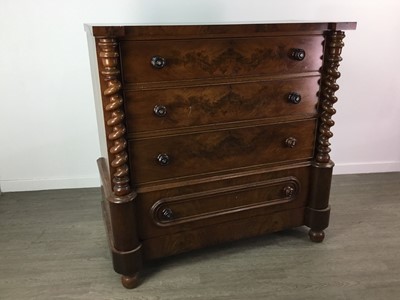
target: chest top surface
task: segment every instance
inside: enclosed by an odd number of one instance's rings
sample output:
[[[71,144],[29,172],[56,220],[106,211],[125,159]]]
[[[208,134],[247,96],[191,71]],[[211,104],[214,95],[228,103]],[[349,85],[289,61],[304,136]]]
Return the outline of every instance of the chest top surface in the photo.
[[[185,37],[203,35],[201,36],[244,35],[248,34],[252,35],[277,34],[300,32],[309,32],[320,33],[327,30],[352,30],[356,29],[357,22],[289,22],[259,23],[237,23],[229,24],[225,23],[205,24],[85,24],[85,30],[92,35],[96,37],[104,37],[108,36],[120,37],[124,37],[128,39],[150,39],[181,37]]]

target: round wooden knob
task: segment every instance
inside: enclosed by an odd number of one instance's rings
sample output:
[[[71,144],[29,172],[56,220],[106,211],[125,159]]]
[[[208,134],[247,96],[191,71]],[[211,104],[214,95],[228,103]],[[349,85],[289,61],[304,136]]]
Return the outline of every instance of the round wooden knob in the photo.
[[[157,156],[157,160],[158,162],[161,166],[165,166],[169,164],[170,160],[169,156],[168,155],[164,153],[165,154],[160,154]]]
[[[306,55],[304,50],[302,49],[301,49],[295,48],[297,49],[292,49],[291,54],[291,58],[298,61],[302,61],[305,57],[305,55]]]
[[[156,105],[153,110],[156,116],[160,117],[164,117],[167,113],[167,108],[163,105]]]
[[[163,57],[159,56],[156,55],[151,58],[151,65],[155,68],[159,69],[163,68],[166,64],[166,60]]]
[[[283,188],[283,193],[285,197],[292,197],[294,194],[295,189],[292,186],[288,185]]]
[[[173,219],[174,215],[173,216],[173,211],[169,208],[168,207],[163,209],[162,208],[161,214],[161,218],[165,220],[169,220]]]
[[[288,96],[288,99],[291,103],[296,104],[300,103],[301,99],[301,95],[295,92],[291,92]]]
[[[297,139],[293,137],[290,137],[285,140],[285,145],[290,148],[294,148],[295,147],[297,143]]]

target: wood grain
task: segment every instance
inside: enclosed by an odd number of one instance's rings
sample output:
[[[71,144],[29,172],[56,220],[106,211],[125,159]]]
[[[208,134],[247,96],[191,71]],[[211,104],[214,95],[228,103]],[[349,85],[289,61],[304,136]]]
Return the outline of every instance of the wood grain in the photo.
[[[149,91],[124,91],[127,132],[132,133],[155,131],[213,124],[218,126],[222,123],[261,119],[270,119],[271,123],[277,119],[294,119],[315,117],[317,113],[318,93],[319,87],[318,82],[319,76],[296,78],[284,80],[263,81],[250,83],[228,84],[213,86],[160,89]],[[153,110],[156,105],[164,105],[167,110],[166,116],[158,117]],[[301,95],[301,103],[293,104],[288,100],[288,96],[292,91]]]
[[[234,178],[228,178],[217,180],[211,180],[207,183],[191,183],[187,181],[178,189],[174,188],[139,194],[136,208],[143,213],[138,218],[139,233],[142,239],[172,234],[184,231],[190,231],[202,227],[212,228],[215,224],[231,222],[233,227],[234,220],[249,219],[253,217],[262,215],[268,220],[273,213],[305,206],[308,200],[310,172],[310,167],[299,167],[297,168],[274,171],[267,168],[255,174],[243,174]],[[171,208],[175,216],[169,221],[161,222],[157,213],[158,206]],[[287,186],[293,186],[296,192],[291,196],[286,196],[283,189]],[[244,226],[241,230],[243,235],[252,230]],[[224,234],[219,239],[224,241]]]
[[[316,125],[315,119],[303,121],[236,129],[205,132],[176,136],[170,136],[129,141],[128,148],[133,154],[131,158],[131,173],[135,182],[141,183],[171,178],[171,174],[175,177],[189,176],[209,172],[213,172],[244,167],[294,160],[308,159],[313,156],[314,144],[314,137]],[[159,154],[168,154],[170,163],[164,166],[160,165],[156,159]],[[290,137],[298,139],[295,148],[286,147],[285,140]]]
[[[165,81],[174,81],[188,79],[193,79],[261,75],[269,75],[287,73],[298,73],[308,71],[318,71],[322,65],[323,43],[323,35],[319,36],[304,36],[264,38],[212,39],[177,40],[171,41],[163,40],[155,42],[151,41],[133,42],[129,41],[121,42],[121,55],[125,58],[122,66],[124,83],[156,82]],[[290,57],[291,49],[300,48],[306,50],[306,58],[302,61],[296,61]],[[156,69],[150,64],[151,58],[156,55],[163,57],[166,61],[166,66],[161,69]]]

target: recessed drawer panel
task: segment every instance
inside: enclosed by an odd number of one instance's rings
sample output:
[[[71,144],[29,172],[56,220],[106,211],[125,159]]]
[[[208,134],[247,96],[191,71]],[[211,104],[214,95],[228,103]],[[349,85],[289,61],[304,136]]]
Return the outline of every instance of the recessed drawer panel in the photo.
[[[177,40],[141,41],[121,41],[121,50],[123,77],[125,83],[135,83],[156,82],[197,79],[202,78],[211,78],[239,76],[247,76],[275,74],[285,74],[312,71],[318,71],[322,64],[321,57],[323,53],[323,36],[310,36],[260,37],[253,38]]]
[[[156,202],[151,208],[154,222],[161,226],[169,226],[174,224],[188,222],[217,216],[225,213],[242,211],[279,203],[282,204],[293,200],[298,192],[299,188],[299,181],[294,177],[279,178],[279,179],[248,183],[229,187],[189,194],[163,198]]]
[[[125,91],[126,115],[127,128],[129,133],[178,128],[219,123],[234,122],[255,119],[281,117],[297,118],[302,117],[311,117],[316,115],[318,98],[317,97],[319,76],[301,78],[237,84],[230,84],[214,86],[177,88],[147,91]]]
[[[228,129],[156,138],[149,138],[133,140],[129,142],[130,159],[132,174],[135,182],[141,183],[172,178],[246,167],[271,163],[311,158],[313,154],[315,129],[316,123],[315,119],[309,120],[233,129]]]
[[[154,236],[192,229],[206,225],[259,215],[305,206],[308,191],[309,167],[304,167],[272,172],[264,171],[254,175],[238,176],[205,183],[201,185],[195,184],[172,190],[163,190],[149,193],[139,194],[137,205],[140,211],[144,212],[139,218],[141,238],[149,238]]]

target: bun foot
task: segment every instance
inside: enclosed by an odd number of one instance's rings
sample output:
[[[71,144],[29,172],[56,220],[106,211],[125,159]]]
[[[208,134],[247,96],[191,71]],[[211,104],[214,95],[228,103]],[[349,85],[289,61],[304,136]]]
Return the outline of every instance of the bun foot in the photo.
[[[309,237],[312,242],[319,243],[323,241],[325,236],[325,235],[324,231],[315,231],[311,229],[310,229],[309,233]]]
[[[132,289],[138,286],[139,284],[139,275],[137,274],[135,274],[131,276],[123,275],[121,277],[121,282],[124,287],[128,289]]]

